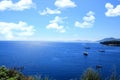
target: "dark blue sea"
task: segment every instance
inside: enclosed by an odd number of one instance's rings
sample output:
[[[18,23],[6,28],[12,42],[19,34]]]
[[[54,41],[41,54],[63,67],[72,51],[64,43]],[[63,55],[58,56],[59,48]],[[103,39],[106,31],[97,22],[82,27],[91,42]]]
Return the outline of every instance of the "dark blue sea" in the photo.
[[[102,76],[107,77],[112,73],[112,69],[116,71],[116,74],[120,74],[120,47],[106,46],[102,45],[98,43],[89,43],[71,42],[48,42],[30,41],[0,41],[0,66],[4,65],[9,68],[16,67],[24,66],[24,70],[22,72],[26,75],[37,75],[48,76],[57,80],[69,80],[73,78],[80,78],[80,75],[89,67],[90,67],[96,70],[96,65],[102,65],[102,67],[99,71]],[[86,51],[88,52],[88,56],[84,56],[82,52]],[[99,52],[99,50],[105,50],[105,52]],[[85,49],[85,47],[90,47],[90,49]]]

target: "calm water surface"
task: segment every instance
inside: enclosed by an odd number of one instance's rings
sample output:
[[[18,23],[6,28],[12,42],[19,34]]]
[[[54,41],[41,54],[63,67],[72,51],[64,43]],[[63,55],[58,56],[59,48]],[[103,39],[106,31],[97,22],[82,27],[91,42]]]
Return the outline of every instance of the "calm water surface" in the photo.
[[[24,66],[24,68],[23,73],[26,75],[41,75],[53,77],[58,80],[68,80],[72,78],[80,77],[80,76],[83,72],[83,71],[89,67],[96,69],[96,65],[102,65],[103,67],[100,71],[101,75],[105,75],[103,76],[105,77],[111,74],[113,67],[113,65],[119,75],[120,73],[120,47],[104,46],[97,43],[88,43],[70,42],[43,42],[35,41],[37,42],[31,41],[0,41],[0,67],[1,65],[5,65],[8,67],[12,67],[17,66],[15,67]],[[84,56],[83,53],[86,49],[83,47],[89,47],[91,48],[87,50],[89,52],[88,56]],[[101,49],[106,51],[104,52],[99,52]]]

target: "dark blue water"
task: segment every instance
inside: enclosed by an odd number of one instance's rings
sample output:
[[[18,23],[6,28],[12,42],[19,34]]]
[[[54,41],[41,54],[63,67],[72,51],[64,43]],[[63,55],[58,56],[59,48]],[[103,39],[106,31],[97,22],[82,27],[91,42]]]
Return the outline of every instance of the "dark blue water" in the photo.
[[[84,43],[66,42],[41,42],[35,41],[37,42],[31,41],[18,41],[20,42],[14,41],[1,41],[0,44],[0,66],[3,65],[7,66],[8,67],[14,67],[14,66],[18,67],[20,66],[24,66],[24,68],[23,73],[26,75],[41,75],[53,77],[58,80],[68,80],[72,78],[79,78],[82,73],[89,67],[92,67],[94,70],[96,67],[96,65],[102,65],[103,68],[101,69],[100,73],[106,77],[111,74],[113,67],[113,65],[116,70],[116,74],[120,74],[120,47],[104,46],[100,44],[96,43]],[[87,50],[89,52],[88,56],[84,56],[83,53],[86,49],[83,47],[89,47],[91,48]],[[99,52],[100,48],[101,49],[105,50],[105,52]]]

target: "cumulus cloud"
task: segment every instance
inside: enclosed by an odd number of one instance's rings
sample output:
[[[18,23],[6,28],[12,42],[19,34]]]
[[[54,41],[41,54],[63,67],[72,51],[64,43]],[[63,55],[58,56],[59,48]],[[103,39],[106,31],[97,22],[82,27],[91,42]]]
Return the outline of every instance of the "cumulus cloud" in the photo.
[[[62,18],[58,16],[56,16],[54,20],[49,21],[50,25],[49,23],[46,27],[48,29],[54,29],[59,32],[62,33],[66,32],[67,31],[63,28],[65,27],[59,24],[63,23],[63,18]]]
[[[92,27],[95,21],[95,19],[94,12],[90,11],[86,14],[87,15],[83,17],[83,22],[76,21],[75,24],[76,27],[84,28],[88,28]]]
[[[39,12],[41,16],[42,15],[53,14],[61,14],[61,11],[57,9],[51,10],[53,9],[47,8],[46,9],[41,12],[42,11]]]
[[[22,21],[18,22],[20,23],[14,23],[0,22],[0,38],[2,36],[3,39],[10,40],[23,39],[25,39],[33,35],[35,30],[34,27],[34,26],[29,25],[26,23]]]
[[[54,14],[61,14],[61,9],[66,8],[72,8],[77,6],[73,1],[69,0],[56,0],[54,4],[57,8],[58,9],[53,9],[53,10],[49,8],[44,9],[43,11],[39,11],[40,16],[41,15]]]
[[[72,8],[77,6],[73,1],[69,0],[56,0],[55,2],[55,6],[57,6],[59,8],[70,8],[71,7]]]
[[[120,5],[117,5],[114,9],[114,6],[110,3],[106,3],[105,8],[106,6],[107,12],[105,14],[106,16],[111,17],[120,16]]]
[[[1,1],[0,2],[0,11],[9,10],[21,11],[27,9],[29,9],[36,6],[34,4],[32,1],[33,0],[21,0],[15,3],[14,4],[12,0],[3,0]]]

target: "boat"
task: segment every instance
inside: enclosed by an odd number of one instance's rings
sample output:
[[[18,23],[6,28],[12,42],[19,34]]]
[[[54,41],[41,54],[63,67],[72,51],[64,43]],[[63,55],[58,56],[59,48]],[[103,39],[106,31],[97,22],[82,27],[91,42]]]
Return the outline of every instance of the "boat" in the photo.
[[[105,52],[105,50],[101,49],[100,48],[99,52]]]
[[[90,49],[90,47],[83,47],[86,49]]]
[[[101,69],[102,67],[102,65],[96,65],[96,69]]]
[[[83,55],[87,56],[88,54],[87,50],[86,52],[83,52]]]

